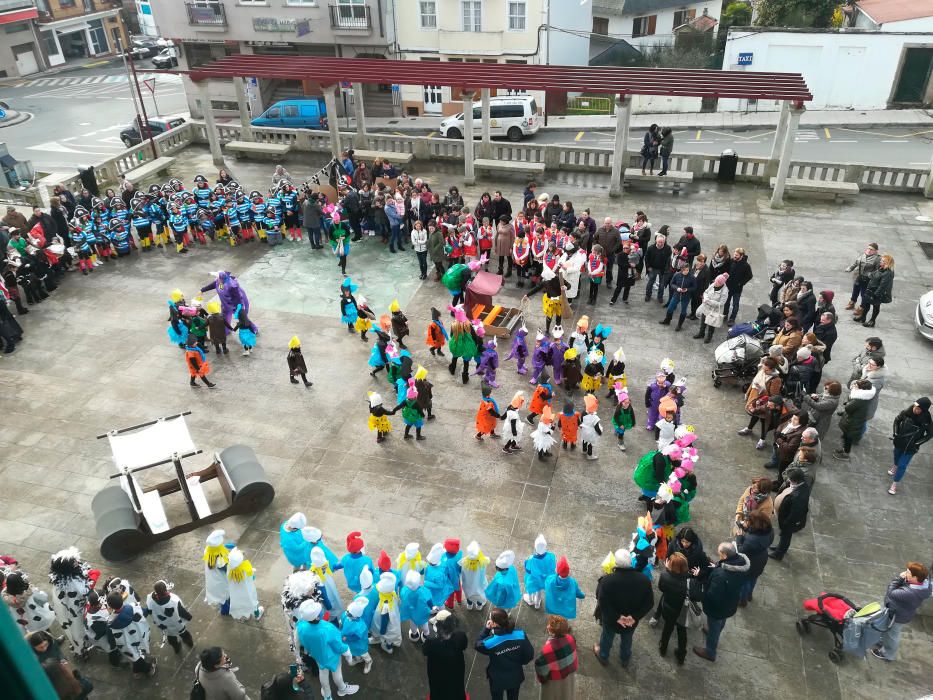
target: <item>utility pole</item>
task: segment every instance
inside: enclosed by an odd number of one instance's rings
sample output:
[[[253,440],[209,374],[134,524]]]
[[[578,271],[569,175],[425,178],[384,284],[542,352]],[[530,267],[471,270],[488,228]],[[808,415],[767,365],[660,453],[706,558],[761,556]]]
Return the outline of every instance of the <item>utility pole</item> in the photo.
[[[140,134],[143,139],[148,139],[154,160],[159,157],[157,148],[149,125],[143,98],[139,85],[136,72],[135,65],[132,55],[127,56],[127,52],[123,50],[121,42],[118,37],[117,45],[123,59],[125,69],[128,65],[128,78],[130,82],[130,90],[134,100],[134,105],[138,97],[137,117],[140,130]]]

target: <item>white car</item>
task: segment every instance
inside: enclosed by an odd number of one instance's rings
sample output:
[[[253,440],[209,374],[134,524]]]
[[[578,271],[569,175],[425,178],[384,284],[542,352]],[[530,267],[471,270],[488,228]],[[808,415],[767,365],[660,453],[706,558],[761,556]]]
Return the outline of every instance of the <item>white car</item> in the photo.
[[[915,325],[920,334],[928,340],[933,340],[933,289],[922,296],[918,303],[915,314]]]
[[[542,120],[537,113],[537,106],[534,98],[527,96],[497,97],[490,98],[490,133],[492,137],[504,136],[515,143],[524,137],[534,135],[540,128]],[[460,113],[446,118],[440,122],[438,129],[443,138],[463,139],[464,127],[464,114]],[[481,113],[481,105],[473,108],[473,128],[475,137],[482,133]]]

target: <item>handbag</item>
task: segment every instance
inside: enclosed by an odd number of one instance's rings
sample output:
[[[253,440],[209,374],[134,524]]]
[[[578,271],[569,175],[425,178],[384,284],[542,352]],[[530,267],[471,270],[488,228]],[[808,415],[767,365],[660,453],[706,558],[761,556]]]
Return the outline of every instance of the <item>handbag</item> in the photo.
[[[690,600],[685,602],[686,616],[685,627],[692,628],[701,629],[704,622],[704,616],[700,604],[694,601]]]
[[[199,673],[201,666],[199,662],[195,670],[195,676],[189,692],[189,700],[206,700],[206,692],[199,680]]]

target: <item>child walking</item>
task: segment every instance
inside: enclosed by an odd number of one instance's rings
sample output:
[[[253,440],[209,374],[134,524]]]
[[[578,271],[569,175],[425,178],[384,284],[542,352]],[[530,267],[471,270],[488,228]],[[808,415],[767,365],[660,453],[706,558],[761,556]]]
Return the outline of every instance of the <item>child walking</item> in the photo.
[[[558,424],[561,430],[562,449],[568,449],[575,450],[577,445],[580,421],[581,417],[579,412],[575,411],[572,401],[565,401],[562,412],[558,417]]]
[[[289,351],[287,357],[287,361],[291,383],[296,384],[300,383],[296,377],[300,376],[306,388],[310,387],[314,384],[307,379],[307,369],[305,361],[302,354],[300,341],[297,336],[293,336],[289,342]]]
[[[612,421],[617,438],[618,447],[620,451],[626,452],[625,440],[625,431],[635,427],[635,414],[627,391],[621,387],[621,383],[617,382],[615,391],[618,403],[613,414]]]

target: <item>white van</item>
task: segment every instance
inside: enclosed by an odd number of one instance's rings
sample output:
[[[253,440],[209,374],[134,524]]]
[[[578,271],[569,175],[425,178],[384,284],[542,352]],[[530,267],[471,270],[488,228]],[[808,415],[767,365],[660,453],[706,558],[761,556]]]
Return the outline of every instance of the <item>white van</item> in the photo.
[[[539,130],[541,123],[535,99],[527,95],[510,97],[490,97],[490,133],[492,137],[505,136],[512,142],[520,141],[524,136],[533,135]],[[440,121],[439,132],[444,138],[463,139],[464,127],[463,112]],[[475,105],[473,111],[473,122],[474,136],[482,133],[481,114],[481,105]]]

